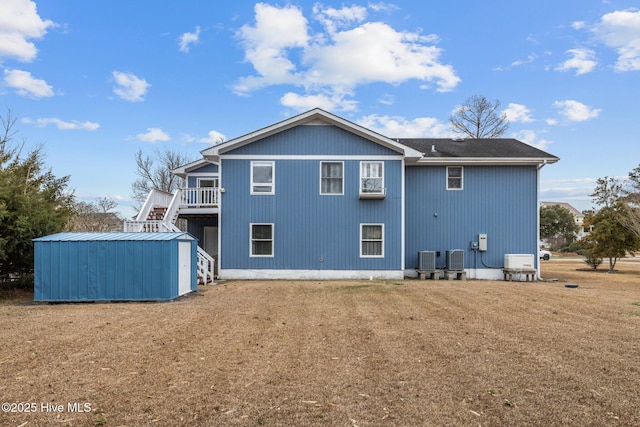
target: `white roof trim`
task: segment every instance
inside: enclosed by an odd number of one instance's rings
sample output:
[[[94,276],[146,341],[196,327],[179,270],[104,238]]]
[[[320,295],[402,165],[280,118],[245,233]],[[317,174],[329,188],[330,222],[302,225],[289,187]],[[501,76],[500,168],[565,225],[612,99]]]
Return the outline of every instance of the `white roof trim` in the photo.
[[[208,148],[200,152],[204,156],[211,159],[217,159],[226,152],[233,150],[266,137],[303,124],[313,124],[320,120],[348,131],[361,137],[397,152],[408,158],[417,159],[423,156],[420,152],[391,139],[321,109],[316,108],[306,112],[269,126],[245,135]]]
[[[179,167],[171,171],[174,174],[180,176],[184,178],[189,172],[200,167],[204,166],[208,164],[218,164],[217,162],[204,158],[202,158]]]
[[[435,157],[431,158],[427,157],[411,163],[407,163],[407,165],[535,165],[556,163],[559,159],[557,158],[533,158],[507,157],[503,158],[489,157]]]

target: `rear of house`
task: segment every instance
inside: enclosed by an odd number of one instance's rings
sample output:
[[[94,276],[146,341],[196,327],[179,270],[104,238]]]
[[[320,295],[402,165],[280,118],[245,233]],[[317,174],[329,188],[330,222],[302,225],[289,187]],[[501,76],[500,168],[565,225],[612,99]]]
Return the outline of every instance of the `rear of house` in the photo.
[[[557,162],[558,158],[514,139],[477,140],[429,139],[391,139],[318,108],[201,151],[202,159],[173,171],[186,179],[188,186],[174,195],[158,227],[171,229],[176,218],[188,220],[188,231],[200,241],[199,256],[204,252],[215,258],[216,274],[223,278],[293,278],[297,279],[372,278],[396,279],[416,275],[419,251],[435,252],[437,269],[448,268],[446,252],[456,250],[467,277],[496,279],[501,277],[505,254],[536,254],[538,239],[539,172],[544,165]],[[154,203],[149,203],[139,222],[146,224]]]

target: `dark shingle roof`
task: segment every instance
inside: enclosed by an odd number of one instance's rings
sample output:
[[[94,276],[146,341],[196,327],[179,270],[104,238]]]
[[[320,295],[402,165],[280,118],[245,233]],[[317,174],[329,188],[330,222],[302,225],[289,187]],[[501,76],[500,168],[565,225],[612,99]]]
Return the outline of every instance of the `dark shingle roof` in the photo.
[[[424,158],[525,158],[546,159],[558,161],[557,157],[522,142],[515,139],[463,139],[414,138],[406,139],[401,138],[396,140],[402,144],[424,153]]]

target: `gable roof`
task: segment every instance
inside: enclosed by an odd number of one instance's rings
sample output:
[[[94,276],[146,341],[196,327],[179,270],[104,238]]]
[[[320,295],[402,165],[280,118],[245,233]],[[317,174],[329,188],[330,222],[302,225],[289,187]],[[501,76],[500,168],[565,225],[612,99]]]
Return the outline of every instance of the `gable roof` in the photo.
[[[426,163],[432,164],[445,163],[449,164],[453,162],[459,164],[471,163],[478,164],[546,164],[558,162],[559,158],[515,139],[453,139],[422,138],[418,139],[398,139],[399,142],[422,152],[423,156],[417,163],[421,164]]]
[[[208,148],[200,152],[205,158],[213,161],[217,161],[220,155],[235,149],[272,135],[276,134],[300,125],[319,123],[333,125],[359,136],[363,138],[397,152],[407,158],[415,160],[419,159],[422,154],[418,151],[395,140],[384,136],[319,108],[315,108],[306,112],[253,132]]]
[[[515,165],[542,165],[556,163],[559,158],[515,139],[510,138],[498,139],[453,139],[431,138],[390,138],[321,109],[316,108],[290,118],[239,137],[208,148],[201,151],[205,161],[218,162],[221,155],[243,146],[300,125],[311,124],[326,124],[333,125],[380,145],[402,154],[409,164],[420,165],[438,164]]]

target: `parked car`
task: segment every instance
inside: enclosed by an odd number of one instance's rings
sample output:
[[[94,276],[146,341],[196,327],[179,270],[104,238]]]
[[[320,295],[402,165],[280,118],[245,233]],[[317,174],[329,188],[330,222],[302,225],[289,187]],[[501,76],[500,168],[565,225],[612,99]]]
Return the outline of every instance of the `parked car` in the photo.
[[[549,260],[551,257],[551,252],[547,250],[541,249],[539,249],[539,258],[543,260]]]

